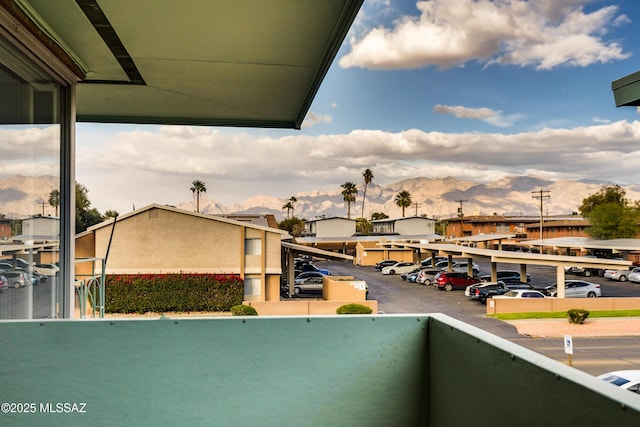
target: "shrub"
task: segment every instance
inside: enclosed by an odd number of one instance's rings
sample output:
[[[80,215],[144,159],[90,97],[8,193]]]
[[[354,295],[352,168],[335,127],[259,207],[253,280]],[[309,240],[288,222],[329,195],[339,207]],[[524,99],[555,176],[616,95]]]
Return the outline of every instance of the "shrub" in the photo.
[[[258,314],[254,307],[246,305],[236,305],[232,307],[231,308],[231,312],[233,316],[254,316],[258,315]]]
[[[583,324],[584,322],[588,317],[590,313],[588,310],[580,309],[571,309],[567,311],[567,317],[570,323],[577,324]]]
[[[353,304],[349,304],[343,305],[337,308],[336,313],[339,314],[371,314],[372,310],[370,307],[360,304],[351,303]]]
[[[232,306],[242,303],[244,292],[243,279],[236,275],[204,274],[132,274],[130,275],[107,275],[105,282],[105,311],[111,313],[181,312],[204,311],[229,311]]]

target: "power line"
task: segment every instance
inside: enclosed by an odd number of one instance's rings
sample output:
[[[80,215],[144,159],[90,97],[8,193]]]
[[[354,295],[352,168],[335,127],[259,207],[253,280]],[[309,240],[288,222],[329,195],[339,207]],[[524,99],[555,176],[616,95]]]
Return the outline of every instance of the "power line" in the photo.
[[[546,200],[550,199],[549,190],[544,190],[540,189],[540,190],[532,192],[532,198],[537,199],[539,200],[540,204],[540,240],[543,240],[543,206],[544,200]]]
[[[463,209],[463,203],[469,201],[467,200],[456,200],[455,202],[459,203],[460,205],[460,207],[458,209],[458,214],[460,218],[460,237],[464,237],[463,224],[463,216],[464,218]]]

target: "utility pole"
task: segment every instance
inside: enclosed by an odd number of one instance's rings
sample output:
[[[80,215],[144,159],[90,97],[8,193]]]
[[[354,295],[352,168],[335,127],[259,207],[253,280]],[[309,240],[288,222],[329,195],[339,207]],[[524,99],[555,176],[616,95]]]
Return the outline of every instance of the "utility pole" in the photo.
[[[456,200],[457,203],[460,203],[460,207],[458,209],[458,214],[460,218],[460,237],[464,237],[463,224],[463,218],[464,218],[462,206],[463,202],[467,202],[469,200]]]
[[[540,189],[540,190],[532,192],[532,198],[540,200],[540,240],[543,240],[543,206],[544,200],[546,200],[550,199],[549,190],[544,190]]]
[[[418,214],[418,203],[416,202],[414,203],[415,207],[415,215],[417,218]]]

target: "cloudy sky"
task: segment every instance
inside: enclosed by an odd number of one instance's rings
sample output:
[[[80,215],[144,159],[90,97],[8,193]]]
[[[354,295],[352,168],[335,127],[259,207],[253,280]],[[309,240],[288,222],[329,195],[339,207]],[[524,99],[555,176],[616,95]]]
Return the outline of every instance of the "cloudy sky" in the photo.
[[[300,192],[315,190],[338,190],[346,180],[361,185],[363,169],[371,168],[376,184],[385,184],[419,176],[434,178],[451,176],[483,183],[509,175],[534,175],[549,178],[594,179],[623,184],[640,183],[640,117],[635,107],[615,108],[610,82],[640,70],[640,2],[636,0],[493,0],[437,0],[423,1],[367,0],[317,95],[301,131],[198,127],[175,127],[78,124],[77,139],[77,180],[87,187],[93,206],[102,212],[111,208],[123,213],[154,202],[175,205],[192,200],[191,182],[197,179],[206,182],[207,197],[228,206],[255,195],[268,195],[286,199]]]

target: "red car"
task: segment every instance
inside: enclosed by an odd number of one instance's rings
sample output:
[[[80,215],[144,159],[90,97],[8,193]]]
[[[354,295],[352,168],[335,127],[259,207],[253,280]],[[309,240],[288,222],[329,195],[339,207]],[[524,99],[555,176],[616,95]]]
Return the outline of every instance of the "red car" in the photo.
[[[438,287],[438,289],[442,290],[449,291],[456,289],[465,289],[467,286],[475,284],[480,282],[480,279],[474,278],[469,276],[465,273],[457,272],[453,271],[451,272],[441,272],[437,274],[434,278],[434,285]]]

